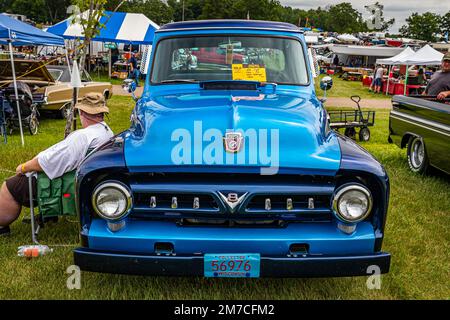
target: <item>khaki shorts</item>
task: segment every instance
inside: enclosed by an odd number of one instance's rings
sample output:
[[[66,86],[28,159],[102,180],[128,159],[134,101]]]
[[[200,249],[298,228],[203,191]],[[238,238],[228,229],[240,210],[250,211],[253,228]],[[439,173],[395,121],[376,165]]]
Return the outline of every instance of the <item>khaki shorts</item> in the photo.
[[[6,180],[6,186],[13,197],[19,204],[26,207],[30,207],[29,179],[26,175],[18,174],[12,177],[11,177]],[[37,199],[37,186],[36,179],[34,176],[32,179],[32,190],[34,197],[32,198]],[[36,207],[37,203],[34,199],[33,205]]]

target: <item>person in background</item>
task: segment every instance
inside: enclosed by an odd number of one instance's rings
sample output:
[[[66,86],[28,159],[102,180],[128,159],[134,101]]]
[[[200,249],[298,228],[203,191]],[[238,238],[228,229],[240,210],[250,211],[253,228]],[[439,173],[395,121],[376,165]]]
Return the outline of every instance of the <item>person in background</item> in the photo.
[[[450,52],[447,52],[444,56],[442,60],[441,66],[441,70],[434,73],[425,90],[423,95],[437,96],[437,100],[443,100],[450,97]]]
[[[419,68],[418,73],[418,84],[421,85],[425,85],[427,83],[427,79],[426,77],[424,68],[420,67],[422,68]]]
[[[118,48],[116,47],[115,47],[111,49],[111,65],[115,65],[113,64],[119,60],[120,53]]]
[[[98,147],[113,137],[113,133],[104,120],[104,114],[109,113],[109,110],[107,106],[103,95],[99,93],[89,93],[74,107],[80,111],[80,118],[83,128],[73,132],[60,142],[41,152],[31,160],[18,165],[16,171],[16,175],[11,177],[4,182],[0,189],[0,235],[8,235],[10,231],[9,225],[19,217],[23,205],[27,208],[30,204],[29,178],[24,174],[34,172],[44,172],[51,180],[60,177],[66,173],[78,168],[89,150]],[[36,194],[37,186],[36,178],[32,178],[32,186],[33,194]]]
[[[138,67],[137,57],[136,56],[137,52],[135,51],[133,52],[132,52],[131,56],[128,62],[129,62],[130,66],[130,77],[132,80],[133,78],[135,82],[137,87],[139,87],[139,81],[140,73]]]
[[[337,54],[335,54],[333,60],[333,64],[336,68],[339,64],[339,58]]]
[[[378,65],[374,72],[374,83],[373,81],[374,87],[374,93],[380,93],[380,92],[382,85],[382,81],[384,73],[384,69],[382,65]]]

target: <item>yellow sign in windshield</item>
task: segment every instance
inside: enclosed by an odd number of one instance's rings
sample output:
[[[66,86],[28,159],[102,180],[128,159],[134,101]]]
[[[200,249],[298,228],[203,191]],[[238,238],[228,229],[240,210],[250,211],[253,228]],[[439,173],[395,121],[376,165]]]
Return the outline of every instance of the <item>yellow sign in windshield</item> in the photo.
[[[253,81],[266,82],[266,70],[264,67],[260,67],[260,65],[250,65],[236,64],[232,64],[232,76],[233,80],[242,80]]]

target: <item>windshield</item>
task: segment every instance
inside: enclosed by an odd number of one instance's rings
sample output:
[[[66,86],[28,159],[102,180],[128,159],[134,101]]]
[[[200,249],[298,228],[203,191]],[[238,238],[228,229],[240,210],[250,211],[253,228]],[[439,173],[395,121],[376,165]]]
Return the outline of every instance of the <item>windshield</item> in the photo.
[[[298,40],[287,38],[248,36],[194,36],[192,37],[172,38],[161,40],[156,49],[151,78],[153,84],[218,80],[244,80],[285,84],[308,85],[308,75],[302,45]]]
[[[62,70],[52,69],[48,69],[48,70],[51,75],[54,80],[55,78],[55,81],[59,81],[63,73],[63,71]]]

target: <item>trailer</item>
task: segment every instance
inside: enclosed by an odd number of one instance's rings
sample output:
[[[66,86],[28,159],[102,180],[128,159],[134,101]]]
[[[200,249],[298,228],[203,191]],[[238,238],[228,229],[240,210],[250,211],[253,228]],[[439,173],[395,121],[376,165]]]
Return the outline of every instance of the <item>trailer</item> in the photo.
[[[370,131],[368,127],[373,126],[375,122],[375,111],[362,111],[359,103],[361,100],[361,96],[351,96],[351,100],[355,102],[357,106],[357,110],[349,111],[344,110],[330,111],[328,113],[330,125],[331,128],[337,131],[340,129],[345,129],[344,134],[348,137],[354,140],[356,139],[356,129],[359,129],[358,135],[360,141],[370,141]]]

